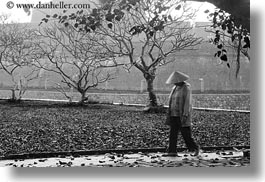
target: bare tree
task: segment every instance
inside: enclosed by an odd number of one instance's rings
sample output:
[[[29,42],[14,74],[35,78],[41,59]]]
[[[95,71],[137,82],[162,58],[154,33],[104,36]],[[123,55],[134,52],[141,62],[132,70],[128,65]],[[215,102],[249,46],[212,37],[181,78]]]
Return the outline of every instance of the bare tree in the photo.
[[[39,74],[39,69],[33,66],[34,59],[38,59],[38,51],[35,42],[35,36],[34,30],[30,28],[25,24],[11,23],[7,23],[8,16],[2,15],[1,14],[0,19],[1,23],[0,24],[1,29],[0,30],[0,69],[2,70],[11,78],[13,85],[11,89],[12,94],[10,99],[13,101],[19,101],[22,97],[26,91],[30,82],[38,78]]]
[[[183,2],[189,1],[202,2],[207,2],[213,4],[218,8],[221,8],[219,9],[228,13],[233,17],[235,25],[241,29],[243,29],[247,30],[249,34],[250,32],[250,0],[200,0],[180,0]],[[248,57],[249,61],[250,59],[249,53],[245,50],[241,51],[241,41],[238,41],[237,48],[237,68],[236,75],[237,75],[240,68],[240,52],[244,55]],[[130,1],[122,0],[124,1],[119,1],[122,6],[126,3],[130,6],[135,6],[133,5],[137,3],[141,0],[128,0]],[[114,0],[98,0],[98,2],[102,4],[106,4]],[[242,38],[243,41],[245,38],[244,36],[240,36],[239,39]],[[28,9],[24,11],[27,13],[30,11]],[[109,11],[109,8],[105,8],[105,10]],[[89,3],[94,4],[95,4],[94,1]],[[246,37],[247,41],[249,41],[248,37]]]
[[[61,83],[56,83],[61,92],[71,101],[71,97],[67,93],[64,87],[72,88],[81,94],[80,103],[84,103],[87,99],[87,91],[91,88],[97,87],[100,84],[114,78],[111,67],[116,67],[114,58],[94,43],[103,38],[93,34],[86,34],[83,32],[75,29],[71,23],[66,26],[54,21],[41,27],[37,34],[38,34],[40,40],[39,45],[43,53],[44,59],[36,62],[36,66],[46,71],[52,72],[60,76],[61,80]]]
[[[174,0],[169,0],[165,1],[159,0],[137,1],[130,1],[130,2],[119,0],[121,1],[111,1],[104,4],[101,8],[95,9],[88,15],[78,11],[74,16],[73,14],[67,18],[61,19],[63,23],[75,20],[77,25],[75,29],[82,30],[87,33],[92,32],[105,37],[105,39],[97,40],[97,44],[105,49],[113,55],[119,56],[128,58],[128,62],[123,62],[126,66],[126,68],[136,67],[143,75],[147,84],[147,90],[149,94],[149,107],[158,107],[156,95],[155,96],[153,83],[156,77],[157,69],[161,66],[177,60],[177,52],[184,50],[191,49],[202,41],[202,39],[195,36],[195,34],[191,33],[192,27],[188,22],[194,16],[195,12],[188,9],[185,4],[180,1]],[[175,58],[167,59],[171,55],[176,56]]]

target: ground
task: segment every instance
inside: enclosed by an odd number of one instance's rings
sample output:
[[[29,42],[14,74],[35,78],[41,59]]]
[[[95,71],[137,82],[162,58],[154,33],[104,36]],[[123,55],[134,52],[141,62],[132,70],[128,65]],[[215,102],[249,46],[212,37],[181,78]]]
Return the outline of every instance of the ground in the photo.
[[[194,110],[193,115],[193,132],[195,139],[202,147],[209,146],[213,149],[219,146],[219,151],[207,150],[198,157],[193,157],[188,153],[180,152],[181,157],[162,157],[168,142],[168,127],[164,125],[165,113],[164,111],[152,114],[144,114],[141,107],[105,104],[89,104],[82,106],[70,105],[58,102],[31,101],[23,101],[20,103],[10,103],[5,100],[1,100],[0,105],[0,113],[1,117],[0,126],[0,136],[1,140],[0,147],[0,166],[27,167],[65,167],[80,166],[139,167],[143,166],[148,167],[163,167],[192,166],[196,167],[235,166],[250,166],[250,159],[243,156],[243,149],[223,150],[227,146],[250,146],[250,112]],[[106,152],[99,155],[92,154],[88,155],[68,155],[68,152],[95,150],[106,151],[111,148],[113,152]],[[114,151],[118,149],[152,149],[160,146],[160,151],[152,152],[131,152],[115,153]],[[21,154],[35,154],[34,158],[26,157],[22,158],[13,156]],[[66,152],[66,154],[54,157],[50,154],[54,152]],[[179,139],[178,147],[185,147],[183,140]],[[35,156],[44,153],[48,155],[41,155],[37,157]]]
[[[219,151],[217,152],[204,152],[196,157],[192,156],[188,153],[183,152],[179,153],[179,157],[162,157],[163,153],[144,153],[140,152],[136,153],[119,154],[113,153],[107,153],[103,155],[94,155],[74,157],[72,156],[64,156],[52,158],[47,158],[19,160],[4,160],[0,161],[0,166],[19,167],[223,167],[221,166],[230,167],[246,167],[250,165],[250,160],[248,157],[244,157],[243,151]]]

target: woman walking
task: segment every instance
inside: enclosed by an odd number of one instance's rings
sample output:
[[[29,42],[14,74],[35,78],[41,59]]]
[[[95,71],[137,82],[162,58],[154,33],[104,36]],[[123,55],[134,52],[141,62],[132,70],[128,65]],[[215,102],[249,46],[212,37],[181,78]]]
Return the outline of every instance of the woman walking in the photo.
[[[166,124],[170,126],[169,145],[166,156],[177,156],[177,142],[178,136],[179,130],[183,138],[188,149],[195,152],[192,156],[198,156],[200,152],[200,147],[196,143],[192,137],[191,124],[192,101],[192,97],[191,88],[190,84],[185,81],[189,79],[189,76],[179,71],[174,71],[169,77],[166,82],[166,84],[174,84],[174,87],[173,87],[169,97],[169,106],[168,115],[167,119]]]

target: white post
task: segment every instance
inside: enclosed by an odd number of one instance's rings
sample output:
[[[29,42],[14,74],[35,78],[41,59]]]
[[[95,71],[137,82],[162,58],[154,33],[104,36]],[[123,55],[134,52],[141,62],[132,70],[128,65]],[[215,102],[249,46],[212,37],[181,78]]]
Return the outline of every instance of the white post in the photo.
[[[105,83],[105,88],[106,90],[109,89],[109,82],[107,80]]]
[[[243,88],[242,76],[239,76],[240,86],[240,90],[244,89]]]
[[[71,85],[70,92],[70,96],[72,99],[73,95],[73,87]]]
[[[204,80],[205,79],[201,78],[199,79],[201,84],[200,83],[201,87],[201,92],[204,92]]]
[[[17,89],[20,90],[22,86],[21,85],[22,78],[19,74],[19,78],[17,84]]]
[[[146,81],[145,80],[141,80],[141,85],[140,92],[143,93],[145,88],[145,83]]]
[[[48,78],[45,78],[45,80],[44,85],[46,91],[47,89]]]
[[[228,83],[229,82],[225,81],[225,90],[228,90]]]

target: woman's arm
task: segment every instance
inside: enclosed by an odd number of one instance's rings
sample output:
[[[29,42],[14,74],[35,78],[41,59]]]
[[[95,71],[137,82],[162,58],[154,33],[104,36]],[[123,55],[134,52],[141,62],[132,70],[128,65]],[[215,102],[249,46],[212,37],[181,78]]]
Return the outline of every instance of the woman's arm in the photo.
[[[183,116],[189,116],[191,109],[192,105],[191,101],[192,103],[192,95],[191,91],[190,86],[185,86],[184,93],[184,103],[183,112]]]

